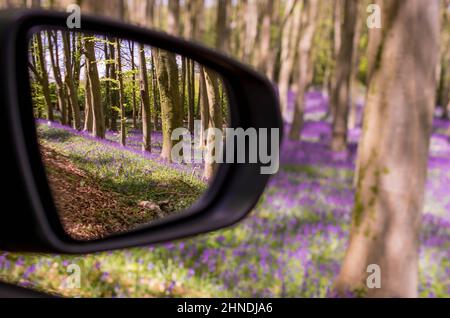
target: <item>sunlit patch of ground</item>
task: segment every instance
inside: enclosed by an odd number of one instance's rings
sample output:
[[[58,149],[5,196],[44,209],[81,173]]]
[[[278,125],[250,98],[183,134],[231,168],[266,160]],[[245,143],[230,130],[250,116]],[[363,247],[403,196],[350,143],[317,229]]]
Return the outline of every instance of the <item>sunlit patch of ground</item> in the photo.
[[[104,144],[97,140],[91,140],[61,128],[44,125],[38,125],[38,134],[40,138],[41,152],[52,192],[65,229],[72,237],[83,240],[103,237],[107,235],[133,229],[137,226],[179,212],[193,204],[202,195],[207,185],[195,175],[190,175],[171,166],[167,167],[146,157],[117,147],[111,143]]]

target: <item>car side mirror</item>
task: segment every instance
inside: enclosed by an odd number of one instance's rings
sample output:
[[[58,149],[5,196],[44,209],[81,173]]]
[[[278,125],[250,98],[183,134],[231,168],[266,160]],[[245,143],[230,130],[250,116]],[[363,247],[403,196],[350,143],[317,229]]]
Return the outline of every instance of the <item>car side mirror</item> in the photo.
[[[222,54],[202,46],[158,32],[97,17],[83,15],[80,29],[68,29],[66,25],[67,14],[40,10],[10,10],[0,12],[0,107],[3,120],[0,131],[5,171],[2,195],[2,221],[0,225],[0,248],[6,250],[69,253],[86,253],[162,242],[219,229],[235,223],[247,215],[260,197],[271,174],[277,171],[282,128],[277,95],[273,85],[257,72]]]

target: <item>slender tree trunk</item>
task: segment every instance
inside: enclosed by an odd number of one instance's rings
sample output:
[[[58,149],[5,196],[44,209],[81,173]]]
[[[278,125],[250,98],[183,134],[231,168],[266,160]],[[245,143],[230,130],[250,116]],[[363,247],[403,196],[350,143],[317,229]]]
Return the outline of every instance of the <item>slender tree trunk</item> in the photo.
[[[110,37],[108,40],[110,41],[109,48],[109,58],[111,61],[115,61],[110,64],[110,69],[109,69],[111,81],[112,84],[110,90],[110,98],[111,102],[110,107],[110,124],[109,124],[111,131],[117,131],[117,112],[116,110],[119,106],[119,96],[118,83],[116,67],[116,54],[115,50],[114,39]]]
[[[450,1],[443,1],[441,11],[443,12],[442,17],[441,47],[440,72],[438,93],[437,104],[441,106],[442,111],[441,116],[442,119],[449,119],[450,103],[450,39],[449,35],[450,29],[450,9],[446,8],[450,5]]]
[[[178,36],[180,33],[179,19],[180,17],[180,4],[179,0],[168,0],[168,28],[168,32],[173,35]]]
[[[289,9],[285,13],[285,20],[286,18],[285,26],[282,33],[281,47],[280,64],[281,62],[278,84],[281,109],[284,119],[287,120],[288,96],[289,89],[292,73],[294,67],[297,49],[297,45],[300,31],[301,13],[301,3],[294,0],[290,0],[286,3],[288,8],[292,7],[293,12],[291,16]]]
[[[46,67],[46,62],[44,55],[45,55],[43,45],[42,39],[41,32],[37,32],[36,35],[37,51],[38,61],[38,65],[40,73],[41,83],[43,93],[45,102],[47,109],[47,119],[51,121],[55,120],[54,119],[53,112],[53,107],[50,96],[49,84],[48,75]]]
[[[92,102],[91,87],[90,83],[89,76],[86,76],[85,87],[85,111],[84,109],[85,114],[84,127],[84,131],[88,131],[92,133],[93,131],[93,107]],[[86,63],[85,66],[85,74],[88,74],[88,68]]]
[[[187,112],[188,130],[192,133],[194,132],[195,108],[195,62],[189,59],[186,59],[186,75],[188,103],[187,106]],[[198,6],[200,1],[187,1],[186,6],[184,36],[187,39],[192,39],[193,37],[197,37],[198,12],[196,10]]]
[[[335,284],[335,288],[339,293],[354,292],[361,295],[377,297],[418,297],[418,268],[419,234],[424,197],[428,155],[436,88],[435,66],[438,58],[439,46],[439,1],[409,0],[411,1],[384,1],[386,17],[379,54],[379,61],[374,68],[368,92],[362,139],[358,151],[359,167],[350,241],[341,271]],[[378,264],[381,276],[381,288],[368,289],[367,280],[368,276],[367,269],[370,264]]]
[[[357,109],[358,87],[358,75],[360,59],[359,48],[359,43],[361,32],[363,19],[359,18],[360,16],[364,16],[362,10],[362,9],[366,9],[362,6],[359,7],[359,12],[356,17],[355,31],[353,41],[352,67],[350,79],[350,108],[348,122],[348,129],[354,129],[357,124]]]
[[[67,115],[67,105],[66,100],[67,96],[64,83],[62,79],[60,66],[59,63],[59,58],[58,35],[58,31],[52,32],[54,31],[48,31],[47,34],[48,38],[48,42],[50,54],[50,59],[56,84],[57,91],[57,95],[59,108],[61,112],[61,124],[66,125],[68,120]]]
[[[273,13],[274,5],[274,0],[266,0],[262,3],[263,9],[261,31],[259,43],[258,56],[256,63],[257,63],[257,69],[261,72],[267,74],[268,70],[269,62],[271,38],[272,17]]]
[[[160,105],[159,100],[159,93],[157,80],[156,71],[155,58],[153,54],[152,55],[151,59],[152,65],[151,63],[152,77],[152,85],[153,107],[153,129],[156,130],[160,130],[161,126],[159,120],[159,116],[161,113]]]
[[[83,44],[82,43],[82,34],[78,34],[74,33],[72,35],[73,46],[72,44],[73,51],[72,56],[72,73],[75,92],[78,92],[79,84],[80,80],[81,62],[81,58],[82,52],[81,54]]]
[[[65,69],[65,80],[68,92],[71,108],[71,113],[73,120],[73,128],[79,130],[81,129],[81,122],[80,109],[78,101],[78,92],[75,86],[73,69],[71,53],[70,36],[69,32],[62,32],[64,53]]]
[[[181,99],[180,98],[181,105],[180,112],[181,122],[184,123],[185,113],[186,115],[185,108],[186,93],[187,75],[186,77],[187,61],[186,63],[187,58],[181,56],[181,63],[182,61],[180,77],[181,75],[181,85],[180,89],[181,89],[180,93]]]
[[[186,75],[187,83],[188,103],[187,107],[188,123],[188,129],[192,134],[194,131],[194,118],[195,96],[195,78],[194,67],[195,65],[193,60],[187,59]]]
[[[204,68],[201,65],[200,69],[199,80],[199,107],[201,124],[200,133],[200,142],[199,144],[201,149],[205,148],[206,144],[206,137],[205,132],[208,127],[209,123],[209,103],[208,99],[206,81]]]
[[[140,86],[141,107],[142,119],[143,142],[142,146],[142,150],[147,152],[151,152],[151,125],[150,120],[151,116],[150,111],[150,105],[149,90],[147,70],[146,63],[144,45],[140,44],[139,49],[139,58],[140,56],[139,64]]]
[[[134,45],[135,45],[134,41],[129,41],[129,49],[131,57],[131,61],[132,75],[132,116],[133,128],[137,130],[137,123],[136,119],[137,115],[137,111],[136,92],[135,87],[136,79],[136,75],[135,71],[136,69],[135,65],[134,50],[135,52]]]
[[[377,66],[379,62],[378,57],[379,59],[379,54],[382,37],[383,29],[375,28],[369,28],[368,34],[367,57],[367,67],[366,82],[366,86],[369,87],[371,78],[374,70]],[[373,3],[380,7],[381,13],[382,25],[386,25],[385,17],[386,15],[384,11],[384,0],[374,0]]]
[[[291,129],[289,135],[290,139],[295,140],[299,140],[301,131],[303,127],[304,103],[305,94],[310,81],[310,76],[312,67],[311,56],[311,51],[316,27],[316,23],[318,11],[318,0],[308,0],[305,4],[302,14],[302,31],[298,47],[297,80],[296,78],[297,87],[294,114]]]
[[[346,150],[347,134],[350,87],[350,80],[353,58],[353,47],[356,19],[358,12],[358,2],[351,0],[343,0],[343,4],[344,20],[342,25],[341,40],[340,48],[335,71],[335,86],[331,97],[332,109],[334,109],[334,113],[332,129],[332,136],[331,147],[333,151],[339,152]]]
[[[228,53],[230,49],[229,32],[227,17],[228,12],[227,11],[227,4],[228,0],[218,0],[217,6],[218,6],[217,10],[216,29],[216,48],[220,51],[224,53]]]
[[[338,63],[339,53],[341,47],[342,31],[342,22],[344,13],[343,10],[345,0],[334,0],[333,17],[333,52],[332,57],[334,61],[333,70],[332,69],[329,85],[329,92],[328,96],[330,97],[329,106],[329,113],[334,121],[336,111],[335,106],[336,106],[332,101],[332,97],[335,91],[336,91],[337,83],[336,71]]]
[[[258,27],[258,19],[257,0],[246,0],[246,15],[245,19],[246,23],[245,33],[244,48],[244,54],[243,59],[245,63],[253,64],[254,54],[255,50],[254,50],[257,37]]]
[[[126,118],[124,106],[123,80],[122,67],[121,44],[121,40],[117,38],[115,43],[116,47],[116,71],[118,83],[119,102],[120,114],[120,142],[122,146],[126,146]]]
[[[110,88],[111,86],[110,82],[111,76],[110,68],[111,70],[110,56],[108,48],[109,48],[109,44],[107,43],[108,39],[106,35],[103,41],[105,41],[104,45],[104,49],[105,59],[107,61],[105,65],[105,98],[106,102],[104,106],[105,124],[105,128],[107,129],[111,129],[110,124],[110,116],[111,110],[109,107],[112,103],[111,96],[111,92]]]
[[[85,43],[85,48],[84,52],[86,59],[85,63],[87,64],[87,75],[89,78],[90,87],[90,91],[86,92],[91,95],[92,108],[93,118],[93,126],[92,130],[93,136],[100,138],[105,138],[105,126],[104,121],[103,110],[100,93],[100,82],[98,73],[96,57],[95,56],[94,40],[91,36],[90,38],[85,38],[84,45]]]

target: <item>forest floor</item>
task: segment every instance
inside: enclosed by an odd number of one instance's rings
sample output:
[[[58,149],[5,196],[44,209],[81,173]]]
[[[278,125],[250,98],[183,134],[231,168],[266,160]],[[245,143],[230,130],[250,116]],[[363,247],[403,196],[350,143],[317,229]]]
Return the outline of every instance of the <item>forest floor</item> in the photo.
[[[281,164],[279,173],[272,178],[262,198],[248,218],[231,228],[222,230],[192,238],[149,247],[141,247],[81,256],[72,256],[14,253],[0,253],[0,278],[9,281],[70,296],[111,297],[151,297],[157,295],[192,297],[214,296],[235,297],[330,297],[330,287],[340,269],[348,239],[350,219],[354,199],[353,182],[353,173],[357,142],[360,136],[360,127],[350,131],[348,152],[334,155],[329,149],[331,130],[330,123],[323,120],[327,105],[327,99],[317,92],[308,93],[306,101],[306,120],[301,142],[293,142],[285,139],[281,151]],[[431,143],[426,197],[421,234],[419,292],[421,297],[450,297],[450,145],[445,132],[450,122],[436,119]],[[81,288],[69,288],[66,283],[68,265],[74,263],[81,267]]]
[[[176,213],[188,207],[200,197],[208,185],[195,175],[191,175],[172,166],[168,166],[133,151],[132,147],[126,148],[116,145],[114,140],[101,141],[94,138],[87,138],[86,134],[54,123],[50,124],[38,123],[38,130],[42,156],[53,195],[63,225],[67,233],[76,239],[85,240],[100,238],[111,234],[130,230],[140,225],[149,223],[170,214]]]

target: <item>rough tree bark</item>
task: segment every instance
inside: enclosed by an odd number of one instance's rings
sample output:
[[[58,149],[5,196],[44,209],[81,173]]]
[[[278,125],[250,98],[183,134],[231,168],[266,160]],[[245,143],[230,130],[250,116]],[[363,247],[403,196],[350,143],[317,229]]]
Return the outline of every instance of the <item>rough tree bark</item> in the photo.
[[[411,0],[409,1],[385,1],[383,33],[378,54],[379,60],[374,69],[368,92],[362,139],[359,146],[359,168],[350,240],[341,271],[335,283],[335,288],[338,293],[355,292],[365,296],[384,297],[418,297],[418,264],[419,234],[424,197],[428,154],[436,87],[435,66],[438,58],[439,46],[439,0]],[[381,288],[368,289],[366,283],[368,275],[366,271],[369,264],[377,264],[381,272]]]

